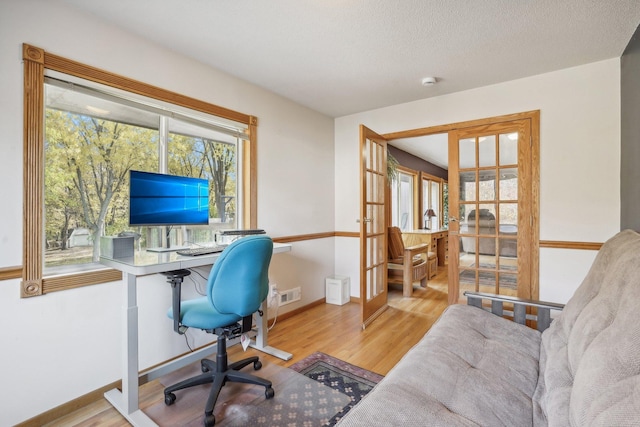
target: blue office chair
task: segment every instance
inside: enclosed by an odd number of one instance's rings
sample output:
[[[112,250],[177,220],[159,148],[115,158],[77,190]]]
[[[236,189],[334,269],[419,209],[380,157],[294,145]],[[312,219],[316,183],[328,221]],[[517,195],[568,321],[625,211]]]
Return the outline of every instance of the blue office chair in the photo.
[[[229,245],[221,254],[212,268],[207,285],[207,296],[200,298],[181,302],[179,307],[180,331],[185,331],[184,327],[198,328],[218,335],[216,362],[204,358],[201,362],[202,374],[166,388],[164,392],[166,405],[171,405],[176,401],[175,391],[202,384],[213,383],[206,405],[204,423],[207,427],[215,425],[215,418],[213,411],[220,391],[226,382],[237,382],[261,385],[265,387],[265,396],[268,400],[275,394],[270,381],[255,376],[238,370],[252,363],[255,371],[263,367],[257,356],[251,357],[228,365],[226,343],[227,339],[235,338],[250,330],[252,325],[252,315],[259,310],[260,304],[265,300],[268,293],[268,270],[273,250],[273,242],[269,237],[262,235],[242,238]],[[168,311],[169,317],[174,318],[173,308]]]

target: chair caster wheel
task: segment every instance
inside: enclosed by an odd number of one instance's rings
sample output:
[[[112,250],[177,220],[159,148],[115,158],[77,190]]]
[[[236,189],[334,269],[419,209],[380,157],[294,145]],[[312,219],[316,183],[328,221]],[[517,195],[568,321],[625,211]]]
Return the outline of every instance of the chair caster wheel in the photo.
[[[270,399],[274,397],[275,396],[275,392],[273,388],[271,387],[269,387],[265,389],[265,395],[266,399]]]
[[[256,361],[255,363],[254,361],[254,370],[256,370],[256,371],[261,369],[262,367],[262,363],[260,361]]]
[[[164,402],[165,400],[165,405],[169,406],[173,404],[176,400],[176,395],[173,393],[167,393],[169,394],[165,394],[165,397]]]
[[[216,419],[215,421],[215,416],[212,414],[205,414],[204,423],[205,427],[212,427],[215,425]]]
[[[202,373],[206,373],[210,371],[209,367],[203,363],[201,363],[201,371]]]

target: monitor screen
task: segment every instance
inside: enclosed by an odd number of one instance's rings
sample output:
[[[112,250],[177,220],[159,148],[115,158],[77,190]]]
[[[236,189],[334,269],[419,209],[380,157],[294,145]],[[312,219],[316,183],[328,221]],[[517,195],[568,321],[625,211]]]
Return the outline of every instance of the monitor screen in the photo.
[[[208,181],[205,179],[170,175],[130,170],[130,199],[129,222],[130,226],[149,226],[209,224]]]

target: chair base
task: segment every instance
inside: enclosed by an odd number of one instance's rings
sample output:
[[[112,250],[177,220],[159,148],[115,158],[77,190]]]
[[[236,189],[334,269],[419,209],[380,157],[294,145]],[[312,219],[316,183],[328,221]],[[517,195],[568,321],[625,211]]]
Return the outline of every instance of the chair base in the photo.
[[[426,260],[422,259],[409,266],[401,264],[388,263],[388,284],[401,284],[403,288],[403,297],[411,297],[413,293],[413,287],[414,283],[419,281],[419,287],[426,289],[427,287],[428,275],[428,265]]]
[[[218,349],[216,357],[216,361],[205,359],[201,360],[201,369],[203,373],[197,376],[182,381],[164,389],[165,405],[172,405],[177,398],[173,392],[194,386],[211,383],[213,384],[208,397],[205,408],[205,415],[204,422],[205,426],[210,427],[215,425],[215,418],[213,411],[222,387],[228,382],[246,383],[251,384],[260,385],[265,387],[265,397],[268,399],[274,397],[275,393],[272,387],[272,382],[245,372],[239,372],[239,370],[252,363],[255,371],[261,369],[262,365],[257,356],[250,357],[233,363],[229,365],[228,363],[226,347],[226,335],[218,335]]]

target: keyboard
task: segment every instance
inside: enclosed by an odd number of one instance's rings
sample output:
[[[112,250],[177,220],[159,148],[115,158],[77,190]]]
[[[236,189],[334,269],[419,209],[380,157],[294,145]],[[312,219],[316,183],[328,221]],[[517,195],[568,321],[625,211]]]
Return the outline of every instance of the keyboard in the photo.
[[[177,253],[178,255],[189,256],[197,256],[213,254],[221,252],[227,247],[225,246],[214,246],[210,247],[206,247],[192,248],[178,250]]]
[[[234,229],[232,230],[222,230],[221,229],[220,234],[224,236],[241,236],[252,235],[265,234],[265,231],[262,229]]]

